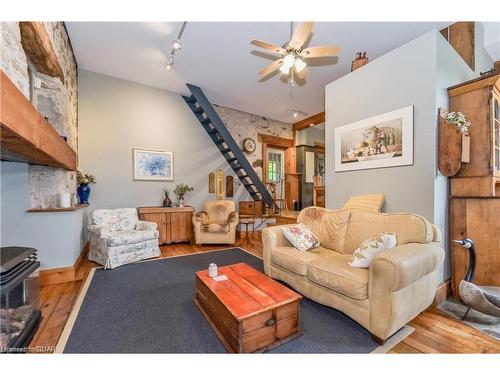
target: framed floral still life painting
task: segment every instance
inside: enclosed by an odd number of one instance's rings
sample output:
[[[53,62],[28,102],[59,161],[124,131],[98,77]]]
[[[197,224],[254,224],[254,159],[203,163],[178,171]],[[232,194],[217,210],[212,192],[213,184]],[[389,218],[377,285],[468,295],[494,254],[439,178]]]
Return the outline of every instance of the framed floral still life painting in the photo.
[[[134,148],[133,151],[133,164],[134,180],[166,181],[174,181],[174,167],[173,152]]]
[[[413,106],[409,106],[336,128],[335,129],[335,172],[409,165],[413,165]]]

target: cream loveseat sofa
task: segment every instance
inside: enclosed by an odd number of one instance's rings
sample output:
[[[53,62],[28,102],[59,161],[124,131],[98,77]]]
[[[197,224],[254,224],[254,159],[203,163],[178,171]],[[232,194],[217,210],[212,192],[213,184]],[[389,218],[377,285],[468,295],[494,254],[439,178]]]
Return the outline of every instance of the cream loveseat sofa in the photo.
[[[437,284],[437,273],[444,260],[444,251],[441,245],[441,236],[438,228],[422,217],[412,214],[390,214],[353,209],[349,210],[330,210],[318,207],[310,207],[301,211],[297,221],[308,226],[320,240],[321,248],[304,251],[295,250],[282,234],[281,226],[270,227],[263,230],[263,260],[266,275],[285,282],[300,293],[317,302],[342,311],[367,329],[377,342],[382,342],[397,331],[431,304],[435,296]],[[397,247],[383,251],[375,257],[369,269],[353,268],[348,263],[353,252],[361,242],[383,232],[395,232],[397,237]]]

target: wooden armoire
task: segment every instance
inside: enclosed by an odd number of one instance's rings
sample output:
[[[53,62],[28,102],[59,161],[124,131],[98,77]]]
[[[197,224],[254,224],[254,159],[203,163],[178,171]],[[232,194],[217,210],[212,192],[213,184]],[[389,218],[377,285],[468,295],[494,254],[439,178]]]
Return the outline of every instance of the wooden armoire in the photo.
[[[458,286],[464,275],[468,264],[468,254],[464,248],[453,243],[452,240],[468,237],[474,241],[477,254],[476,276],[474,282],[480,285],[500,286],[500,112],[499,108],[500,96],[500,74],[497,73],[458,85],[448,89],[449,101],[449,111],[463,112],[471,124],[469,132],[470,140],[469,162],[461,164],[457,173],[450,178],[450,245],[451,267],[451,286],[453,297],[459,298]],[[446,133],[439,136],[449,144],[461,144],[461,135],[453,125],[440,128]],[[451,159],[455,156],[451,153],[444,156]],[[455,158],[460,158],[457,151]]]

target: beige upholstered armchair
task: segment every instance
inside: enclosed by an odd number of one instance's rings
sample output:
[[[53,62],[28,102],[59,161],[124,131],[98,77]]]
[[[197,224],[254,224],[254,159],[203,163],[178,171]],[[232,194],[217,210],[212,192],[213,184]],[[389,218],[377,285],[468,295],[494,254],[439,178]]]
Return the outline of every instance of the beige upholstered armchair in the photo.
[[[219,201],[209,201],[205,203],[204,210],[196,213],[193,217],[193,221],[196,244],[235,244],[236,228],[240,219],[235,211],[235,205],[234,201],[217,200]]]

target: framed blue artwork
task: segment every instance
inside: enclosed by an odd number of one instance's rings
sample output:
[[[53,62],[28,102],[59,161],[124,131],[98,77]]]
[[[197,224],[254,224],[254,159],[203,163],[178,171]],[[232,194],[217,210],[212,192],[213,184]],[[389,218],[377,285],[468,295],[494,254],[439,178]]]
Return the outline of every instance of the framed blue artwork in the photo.
[[[174,167],[173,152],[145,149],[133,148],[133,158],[134,180],[166,181],[174,181]]]

